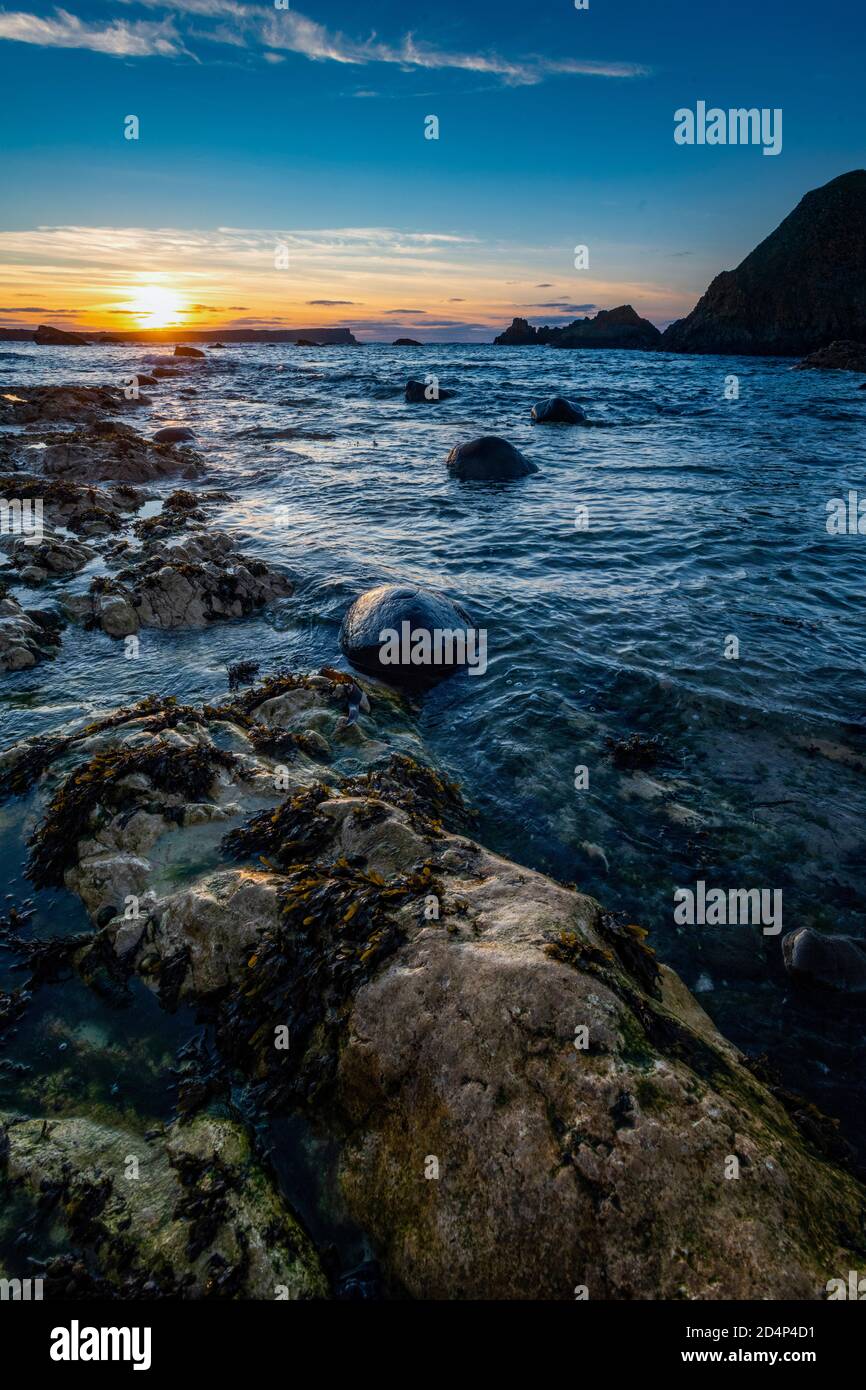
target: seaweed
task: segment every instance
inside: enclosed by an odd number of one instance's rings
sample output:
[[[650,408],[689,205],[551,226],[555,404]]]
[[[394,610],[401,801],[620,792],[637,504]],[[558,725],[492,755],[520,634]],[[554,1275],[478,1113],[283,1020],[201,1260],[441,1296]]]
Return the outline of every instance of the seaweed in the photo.
[[[650,994],[661,999],[660,971],[654,950],[646,944],[647,930],[633,923],[618,920],[617,914],[603,913],[599,925],[602,934],[613,948],[623,968],[634,979]]]
[[[358,988],[392,955],[405,938],[405,927],[394,915],[409,904],[437,891],[431,863],[423,864],[409,874],[386,881],[374,873],[365,872],[343,859],[328,868],[306,863],[287,875],[279,891],[280,922],[264,932],[231,995],[221,1002],[216,1018],[219,1050],[245,1074],[255,1076],[256,1105],[270,1109],[314,1101],[332,1082],[343,1028]],[[274,1027],[280,1024],[291,1025],[291,1049],[281,1050],[274,1047]]]
[[[183,1152],[177,1158],[170,1158],[171,1165],[176,1171],[184,1191],[173,1211],[173,1218],[188,1222],[187,1254],[191,1260],[195,1260],[210,1247],[229,1215],[228,1195],[238,1182],[225,1168],[216,1154],[211,1154],[205,1159]]]
[[[159,697],[151,695],[134,705],[122,707],[111,714],[90,723],[76,733],[64,736],[42,735],[19,746],[5,767],[0,768],[0,799],[26,793],[52,764],[85,739],[137,720],[142,719],[146,731],[155,734],[175,728],[182,723],[191,723],[204,727],[206,721],[201,711],[196,707],[178,704],[176,697]]]
[[[249,741],[255,751],[281,757],[294,757],[300,752],[311,758],[321,758],[323,744],[320,736],[306,732],[295,732],[273,729],[258,723],[250,723],[246,730]]]
[[[74,744],[74,738],[52,735],[42,735],[22,745],[0,770],[0,796],[5,798],[24,794],[34,785],[46,770]]]
[[[340,791],[343,796],[375,798],[406,811],[413,829],[431,838],[440,838],[444,835],[443,821],[460,828],[473,816],[464,803],[458,784],[443,778],[432,769],[403,754],[392,754],[386,766],[340,782]]]
[[[144,774],[159,790],[183,795],[188,801],[201,801],[209,793],[217,768],[231,769],[237,765],[237,757],[225,750],[197,744],[179,747],[158,737],[152,744],[131,748],[123,746],[98,753],[68,777],[53,796],[42,824],[27,844],[31,851],[26,870],[28,876],[37,887],[63,886],[65,870],[75,862],[78,841],[84,836],[98,807],[120,809],[131,793],[119,783],[134,772]]]
[[[333,795],[332,789],[320,781],[286,798],[277,809],[260,812],[240,827],[230,832],[222,839],[222,851],[234,858],[260,857],[283,868],[315,856],[333,832],[333,820],[318,813],[319,806]]]
[[[594,974],[594,969],[603,972],[610,970],[615,964],[614,952],[601,950],[576,932],[563,930],[558,939],[547,944],[544,949],[545,954],[552,959],[578,970],[586,970]]]
[[[223,1062],[209,1042],[207,1032],[203,1030],[178,1050],[177,1057],[178,1066],[172,1072],[178,1083],[177,1109],[181,1117],[190,1118],[216,1098],[227,1098],[230,1084],[228,1075]]]
[[[177,489],[164,502],[161,512],[153,516],[137,521],[133,528],[135,535],[145,542],[163,532],[180,527],[186,528],[190,523],[196,523],[205,521],[205,516],[199,505],[198,497],[187,489]]]
[[[236,690],[242,685],[250,684],[258,674],[261,666],[257,661],[247,660],[230,664],[227,668],[228,681],[230,690]]]
[[[330,688],[322,692],[321,680],[307,674],[297,674],[281,668],[267,677],[260,685],[253,687],[229,701],[217,706],[204,705],[204,713],[209,717],[243,719],[264,702],[299,689],[314,690],[327,695],[343,707],[347,704],[349,691],[357,684],[352,678],[329,667],[321,667],[317,677],[323,677],[330,682]]]

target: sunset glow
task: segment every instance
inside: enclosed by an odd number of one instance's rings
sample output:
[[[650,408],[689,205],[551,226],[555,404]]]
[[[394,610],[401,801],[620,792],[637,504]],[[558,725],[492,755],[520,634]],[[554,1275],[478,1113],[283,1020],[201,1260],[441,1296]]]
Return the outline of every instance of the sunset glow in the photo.
[[[145,285],[135,290],[128,306],[130,314],[142,328],[160,328],[176,324],[184,314],[184,305],[178,293],[167,287],[159,285]]]

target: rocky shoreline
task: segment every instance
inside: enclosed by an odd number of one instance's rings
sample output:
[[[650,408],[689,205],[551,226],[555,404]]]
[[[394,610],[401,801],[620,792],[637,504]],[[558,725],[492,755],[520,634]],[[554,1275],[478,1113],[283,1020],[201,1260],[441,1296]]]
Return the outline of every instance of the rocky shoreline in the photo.
[[[219,704],[189,705],[154,699],[20,743],[0,754],[0,797],[27,799],[29,881],[76,895],[90,929],[43,942],[5,925],[28,982],[0,996],[0,1027],[11,1037],[43,985],[65,970],[118,1007],[142,983],[167,1013],[192,1009],[214,1043],[213,1061],[186,1074],[172,1123],[83,1111],[73,1096],[28,1094],[0,1116],[0,1171],[8,1196],[67,1230],[71,1252],[46,1261],[46,1278],[78,1296],[318,1298],[340,1293],[340,1278],[309,1236],[258,1143],[259,1128],[296,1114],[338,1151],[336,1181],[345,1214],[369,1239],[386,1293],[421,1298],[822,1299],[828,1281],[863,1260],[865,1193],[831,1122],[763,1075],[720,1034],[675,973],[657,960],[638,924],[618,920],[580,891],[489,852],[472,837],[473,814],[426,754],[409,700],[382,681],[329,668],[257,678],[254,665]],[[48,531],[36,547],[14,541],[9,579],[56,583],[98,561],[104,572],[38,617],[7,594],[0,602],[0,669],[22,669],[56,653],[61,624],[82,622],[120,640],[147,626],[193,628],[242,616],[292,592],[290,579],[243,555],[211,519],[218,493],[175,488],[156,515],[140,515],[153,483],[208,483],[205,461],[183,445],[154,443],[104,417],[127,409],[117,394],[61,387],[14,391],[2,408],[34,433],[4,438],[4,496],[43,497]],[[39,474],[28,460],[33,443],[52,467]],[[129,1159],[137,1159],[147,1183],[126,1182]]]

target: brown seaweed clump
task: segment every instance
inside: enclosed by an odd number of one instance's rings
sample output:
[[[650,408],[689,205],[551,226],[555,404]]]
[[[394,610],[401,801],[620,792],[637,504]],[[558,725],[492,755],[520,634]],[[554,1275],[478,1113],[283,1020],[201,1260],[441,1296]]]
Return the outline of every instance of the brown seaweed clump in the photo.
[[[404,811],[416,832],[432,838],[441,838],[446,828],[463,828],[472,815],[466,806],[457,783],[445,779],[432,769],[403,754],[392,754],[387,765],[359,776],[341,780],[340,791],[343,796],[371,798],[383,801]]]
[[[309,859],[319,851],[333,832],[333,821],[318,812],[319,806],[333,795],[333,790],[320,781],[286,798],[279,807],[258,813],[243,826],[231,831],[222,841],[222,851],[235,858],[259,857],[281,869]]]
[[[281,1109],[292,1104],[311,1102],[333,1081],[342,1031],[358,989],[405,940],[406,930],[400,911],[438,891],[429,862],[404,875],[387,880],[341,860],[329,867],[304,863],[287,876],[280,890],[281,917],[278,926],[264,932],[238,983],[217,1014],[217,1039],[221,1052],[246,1075],[256,1078],[255,1101],[263,1107]],[[291,1047],[283,1051],[274,1047],[274,1024],[291,1022]]]
[[[203,726],[206,722],[200,710],[192,706],[179,704],[175,697],[159,697],[151,695],[132,706],[123,707],[100,719],[93,721],[72,735],[41,735],[19,746],[0,769],[0,799],[25,794],[52,765],[83,740],[131,722],[142,720],[144,730],[155,735],[184,722]]]
[[[43,823],[29,842],[31,852],[26,872],[36,887],[63,886],[65,870],[75,863],[78,842],[90,828],[91,818],[99,806],[118,812],[129,798],[129,791],[118,784],[133,773],[144,774],[158,791],[184,796],[187,801],[200,801],[207,796],[218,768],[229,770],[238,764],[235,755],[212,746],[178,746],[158,737],[151,745],[132,748],[123,746],[98,753],[87,763],[73,772],[58,789],[50,803]]]

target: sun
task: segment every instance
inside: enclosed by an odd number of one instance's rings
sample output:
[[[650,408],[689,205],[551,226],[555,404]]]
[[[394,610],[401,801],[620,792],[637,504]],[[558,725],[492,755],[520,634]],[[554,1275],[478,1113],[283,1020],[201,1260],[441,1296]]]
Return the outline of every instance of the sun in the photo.
[[[161,328],[174,324],[185,309],[180,296],[175,290],[159,285],[145,285],[135,290],[129,302],[129,312],[137,317],[142,327]]]

